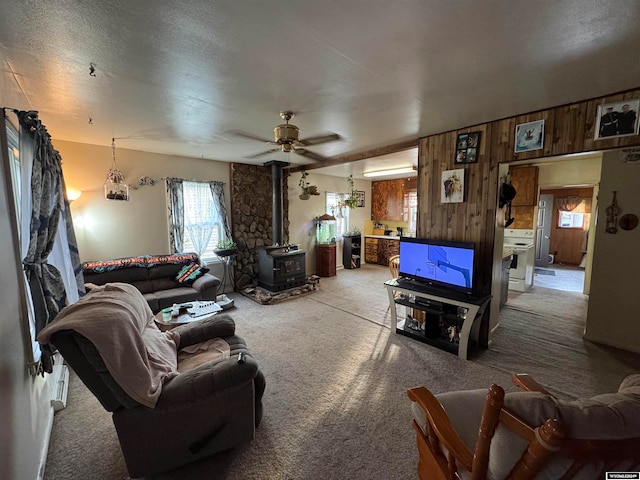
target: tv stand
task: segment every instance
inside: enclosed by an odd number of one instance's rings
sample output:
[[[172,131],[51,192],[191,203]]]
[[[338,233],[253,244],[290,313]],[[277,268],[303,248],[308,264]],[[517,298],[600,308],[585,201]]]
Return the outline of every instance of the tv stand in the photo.
[[[480,321],[491,299],[490,295],[480,296],[450,291],[427,286],[418,282],[397,281],[399,279],[393,279],[384,283],[389,296],[391,315],[391,326],[396,328],[396,333],[406,336],[456,354],[463,359],[467,359],[470,344],[479,344]],[[424,321],[417,325],[409,318],[397,318],[397,305],[401,305],[424,313]]]

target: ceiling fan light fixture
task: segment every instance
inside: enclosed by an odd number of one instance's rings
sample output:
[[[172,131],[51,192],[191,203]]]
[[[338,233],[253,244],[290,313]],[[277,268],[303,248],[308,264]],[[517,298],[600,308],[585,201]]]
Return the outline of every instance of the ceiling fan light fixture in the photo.
[[[297,142],[299,137],[299,129],[297,126],[289,124],[281,124],[274,128],[274,141],[280,144]]]
[[[417,169],[413,166],[408,166],[406,167],[401,167],[392,169],[380,170],[374,170],[367,172],[363,172],[363,176],[368,177],[374,177],[390,175],[408,173],[412,173]]]

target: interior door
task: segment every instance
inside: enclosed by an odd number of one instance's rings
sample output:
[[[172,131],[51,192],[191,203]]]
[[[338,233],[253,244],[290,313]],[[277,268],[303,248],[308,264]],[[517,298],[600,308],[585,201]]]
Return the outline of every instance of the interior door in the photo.
[[[554,195],[550,194],[541,194],[538,203],[538,215],[535,252],[535,266],[546,268],[549,264],[548,259],[550,243],[551,224],[553,212],[553,207]]]

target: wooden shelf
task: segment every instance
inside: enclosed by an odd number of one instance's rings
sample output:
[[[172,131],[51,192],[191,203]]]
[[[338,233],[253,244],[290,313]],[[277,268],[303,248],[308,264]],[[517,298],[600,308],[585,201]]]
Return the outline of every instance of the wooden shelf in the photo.
[[[343,236],[343,256],[342,261],[344,269],[349,269],[360,268],[361,264],[361,235],[350,235],[348,236]]]

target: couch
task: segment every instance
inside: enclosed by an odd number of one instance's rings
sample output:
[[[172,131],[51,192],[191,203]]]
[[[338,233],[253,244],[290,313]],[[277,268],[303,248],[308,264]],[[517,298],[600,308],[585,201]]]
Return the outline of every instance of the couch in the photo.
[[[109,283],[127,283],[136,287],[143,295],[154,313],[178,303],[200,300],[207,301],[216,301],[220,279],[210,274],[206,268],[200,265],[200,260],[197,254],[193,253],[167,255],[152,255],[121,258],[103,261],[89,261],[82,264],[85,285],[88,291],[94,285],[103,285]],[[200,268],[196,274],[197,278],[189,278],[182,282],[178,280],[178,274],[183,268],[192,265]]]
[[[621,383],[617,392],[600,394],[590,398],[569,401],[557,398],[527,374],[512,375],[512,382],[524,391],[507,393],[499,386],[494,384],[487,390],[455,391],[434,395],[424,387],[416,387],[407,392],[411,401],[419,455],[418,470],[420,479],[434,479],[441,480],[453,478],[490,479],[583,479],[588,480],[605,478],[605,472],[640,472],[640,374],[629,375]]]
[[[153,476],[253,439],[262,416],[262,397],[265,387],[265,380],[243,339],[235,334],[235,323],[228,314],[219,314],[203,320],[179,326],[166,332],[161,332],[156,325],[150,307],[136,288],[129,284],[111,283],[93,289],[76,303],[64,308],[52,323],[43,329],[37,337],[41,343],[50,343],[59,350],[67,363],[112,416],[126,465],[131,478]]]

